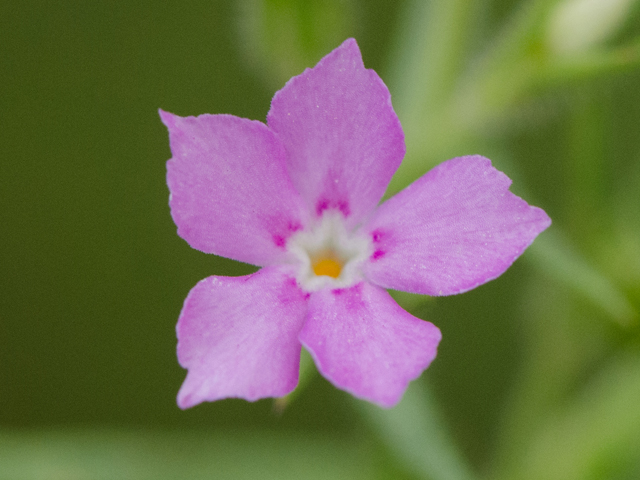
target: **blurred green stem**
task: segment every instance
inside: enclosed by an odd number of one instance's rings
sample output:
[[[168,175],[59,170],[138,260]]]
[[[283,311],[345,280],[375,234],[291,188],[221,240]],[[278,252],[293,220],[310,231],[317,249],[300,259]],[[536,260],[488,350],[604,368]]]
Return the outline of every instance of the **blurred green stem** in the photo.
[[[489,137],[496,132],[503,134],[511,128],[508,122],[516,109],[552,87],[568,84],[582,78],[640,63],[640,50],[636,44],[605,51],[593,49],[570,57],[556,55],[549,50],[545,37],[551,11],[560,0],[535,0],[520,3],[504,28],[496,34],[480,57],[469,63],[476,9],[482,0],[434,0],[427,2],[414,1],[407,10],[401,26],[389,80],[394,105],[405,131],[407,153],[387,192],[391,194],[407,185],[437,163],[446,159],[449,151],[456,155],[467,154],[463,147],[471,139]],[[574,337],[580,315],[573,308],[574,304],[551,289],[542,287],[540,311],[530,315],[531,342],[525,370],[506,421],[497,470],[505,479],[516,478],[518,455],[529,446],[530,438],[567,391],[578,372],[591,360],[589,345],[595,337],[582,329],[580,338]],[[364,405],[362,410],[398,458],[427,479],[465,479],[473,477],[445,432],[428,392],[419,391],[419,382],[414,382],[400,405],[389,413]],[[629,324],[638,314],[616,286],[550,231],[532,245],[530,258],[566,292],[571,290],[621,324]],[[571,189],[587,192],[599,181],[599,156],[585,159],[583,154],[592,155],[591,147],[602,147],[590,132],[601,125],[581,125],[589,120],[590,112],[584,111],[575,118],[572,152],[575,156],[572,175],[577,179]],[[583,167],[589,174],[581,177]]]
[[[605,196],[605,185],[607,181],[605,163],[608,159],[605,144],[607,120],[605,116],[606,107],[600,102],[592,102],[587,90],[576,102],[568,122],[569,131],[567,136],[568,140],[567,171],[568,186],[564,203],[566,207],[565,218],[569,231],[576,232],[576,241],[587,243],[586,239],[593,238],[599,230],[611,228],[610,216],[606,214],[608,206]]]
[[[468,55],[470,25],[476,12],[477,0],[433,0],[429,1],[414,1],[405,12],[403,21],[399,29],[398,41],[394,49],[393,61],[389,74],[394,106],[403,125],[406,137],[407,155],[389,187],[389,192],[398,191],[424,172],[438,160],[434,152],[438,152],[443,144],[447,144],[450,136],[456,133],[448,127],[446,118],[447,106]]]
[[[638,313],[623,293],[606,277],[590,265],[557,235],[552,232],[545,232],[529,248],[529,257],[534,261],[534,265],[563,285],[567,286],[582,299],[597,307],[622,326],[630,326],[638,317]]]
[[[552,11],[559,0],[535,0],[518,6],[505,26],[494,36],[483,53],[471,63],[472,41],[482,0],[433,0],[428,2],[414,1],[406,11],[394,53],[389,78],[395,108],[402,122],[406,137],[407,153],[389,187],[388,194],[397,192],[451,154],[467,153],[460,147],[475,137],[509,125],[511,117],[518,107],[546,89],[590,76],[640,65],[640,41],[610,50],[593,49],[570,56],[559,56],[550,51],[546,41],[546,32]]]
[[[273,404],[273,411],[278,414],[282,414],[289,404],[296,400],[299,396],[306,388],[311,380],[316,376],[318,372],[311,356],[305,348],[302,348],[300,357],[299,378],[297,387],[289,394],[283,397],[275,398]]]
[[[386,410],[366,402],[355,399],[356,407],[368,423],[373,427],[394,457],[407,469],[421,478],[432,480],[473,480],[477,478],[471,470],[449,435],[432,394],[424,382],[418,380],[411,383],[400,403],[394,408]]]
[[[521,477],[522,459],[531,446],[532,439],[540,433],[541,428],[566,400],[577,376],[601,351],[598,321],[587,325],[586,319],[576,311],[575,303],[567,299],[566,290],[551,282],[540,281],[532,284],[529,293],[531,306],[523,315],[525,319],[524,325],[525,353],[521,369],[511,399],[504,412],[492,478],[508,480]]]

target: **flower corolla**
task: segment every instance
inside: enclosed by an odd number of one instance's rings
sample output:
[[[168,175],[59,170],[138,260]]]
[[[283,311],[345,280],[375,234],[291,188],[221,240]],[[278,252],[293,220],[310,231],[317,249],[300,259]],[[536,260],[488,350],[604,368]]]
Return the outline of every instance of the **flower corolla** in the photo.
[[[177,397],[181,409],[231,396],[250,400],[287,395],[297,386],[301,347],[307,348],[321,374],[339,388],[386,408],[397,404],[410,381],[418,377],[434,359],[441,334],[437,327],[402,310],[385,289],[392,289],[428,295],[450,295],[466,291],[501,275],[550,222],[546,213],[509,192],[510,178],[493,168],[489,160],[479,156],[460,157],[443,163],[379,206],[387,185],[405,155],[404,133],[391,104],[389,90],[374,71],[365,69],[356,41],[350,38],[310,69],[293,78],[273,97],[266,124],[229,115],[205,115],[183,118],[163,111],[159,113],[169,131],[172,157],[167,163],[171,213],[181,237],[196,249],[262,267],[257,273],[240,277],[211,276],[199,282],[187,296],[177,324],[179,363],[189,371]]]

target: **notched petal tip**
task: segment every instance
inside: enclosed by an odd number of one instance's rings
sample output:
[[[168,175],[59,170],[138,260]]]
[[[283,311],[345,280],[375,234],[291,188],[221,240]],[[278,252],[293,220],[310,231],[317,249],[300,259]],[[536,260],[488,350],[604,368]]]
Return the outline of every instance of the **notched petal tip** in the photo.
[[[172,158],[167,164],[167,182],[171,195],[171,213],[180,235],[195,249],[260,266],[276,263],[284,254],[283,244],[294,231],[305,224],[306,216],[303,201],[295,190],[286,170],[286,151],[276,136],[264,123],[228,115],[201,115],[197,117],[180,117],[164,112],[160,115],[169,129]]]
[[[177,118],[181,118],[169,112],[163,110],[159,108],[158,111],[160,117],[162,122],[166,127],[170,129],[171,128],[175,125],[176,119]]]
[[[310,299],[308,317],[299,337],[301,342],[311,354],[320,372],[336,386],[359,398],[369,401],[385,408],[390,408],[399,402],[410,381],[418,377],[434,360],[441,337],[439,329],[432,324],[412,316],[398,305],[387,292],[365,282],[350,288],[332,291],[326,290],[315,292]]]
[[[204,395],[198,395],[195,390],[187,375],[187,377],[179,390],[177,397],[177,404],[180,409],[185,410],[197,405],[205,401],[210,400]]]
[[[225,398],[241,398],[252,401],[267,397],[280,397],[289,393],[297,386],[301,347],[297,337],[303,323],[308,296],[301,291],[287,269],[276,267],[267,267],[251,275],[240,277],[208,277],[197,284],[188,295],[178,321],[177,327],[179,363],[189,371],[176,399],[180,408],[188,408],[205,401],[213,401]]]
[[[511,182],[508,176],[492,167],[490,159],[477,155],[452,159],[439,165],[379,207],[374,217],[366,228],[374,240],[377,255],[364,267],[367,278],[376,284],[387,288],[436,296],[463,293],[500,276],[551,222],[544,210],[532,206],[509,190]]]
[[[362,57],[361,51],[358,45],[356,40],[353,38],[348,38],[341,44],[331,52],[321,59],[319,63],[316,66],[331,62],[335,56],[344,55],[349,55],[352,61],[355,61],[360,67],[364,69],[364,63]]]
[[[354,48],[359,50],[359,47],[355,38],[351,37],[350,37],[346,39],[345,39],[341,45],[337,48]]]
[[[308,209],[320,217],[325,206],[344,212],[348,227],[354,227],[362,222],[376,206],[382,197],[391,178],[399,166],[406,151],[401,125],[392,107],[389,90],[375,71],[365,68],[356,40],[348,39],[319,61],[317,65],[290,79],[284,87],[274,95],[267,118],[268,125],[276,133],[288,152],[287,168],[296,189],[304,199]]]

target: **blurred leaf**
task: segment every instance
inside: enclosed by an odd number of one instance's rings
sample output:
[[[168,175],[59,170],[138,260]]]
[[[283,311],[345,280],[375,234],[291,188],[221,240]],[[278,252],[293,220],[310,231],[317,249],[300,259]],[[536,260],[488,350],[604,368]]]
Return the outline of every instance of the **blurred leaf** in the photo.
[[[637,0],[563,0],[550,13],[546,31],[546,41],[551,51],[560,55],[571,55],[587,50],[604,42],[618,31],[628,18],[632,5]]]
[[[593,376],[594,366],[601,364],[611,351],[611,342],[607,335],[608,328],[598,311],[578,296],[571,294],[571,290],[564,284],[549,280],[548,276],[539,275],[532,278],[521,300],[521,360],[518,366],[518,375],[511,387],[511,391],[507,403],[502,406],[499,439],[492,466],[495,478],[509,480],[517,478],[523,457],[530,447],[533,439],[574,394],[577,387]]]
[[[406,137],[407,153],[388,190],[388,195],[406,186],[440,161],[465,150],[472,139],[498,127],[504,129],[512,128],[511,118],[516,107],[531,100],[532,93],[545,82],[555,81],[559,66],[551,64],[544,46],[544,36],[549,14],[559,0],[539,0],[519,3],[508,20],[492,37],[486,46],[479,47],[475,44],[474,29],[478,28],[478,18],[489,6],[481,0],[466,1],[460,0],[446,2],[434,0],[429,2],[412,2],[406,12],[396,47],[395,61],[389,74],[394,106],[402,122]]]
[[[566,407],[563,414],[552,419],[533,442],[533,446],[523,462],[522,469],[516,478],[536,480],[633,479],[640,469],[640,409],[637,404],[640,397],[640,358],[635,354],[620,358],[607,367],[578,399]]]
[[[579,81],[584,81],[594,77],[613,74],[640,67],[640,40],[608,50],[591,50],[570,56],[549,56],[547,52],[537,52],[500,64],[488,64],[471,72],[463,82],[450,106],[448,121],[455,125],[460,136],[471,133],[482,133],[498,128],[508,130],[514,125],[513,118],[522,106],[529,106],[552,89],[564,87]]]
[[[541,37],[549,11],[559,0],[534,0],[527,2],[520,2],[513,10],[508,19],[493,36],[481,53],[469,63],[461,76],[456,81],[457,87],[449,103],[445,118],[448,123],[447,130],[457,133],[458,138],[470,133],[485,132],[496,124],[503,128],[511,127],[503,118],[530,88],[537,71],[539,61]]]
[[[471,480],[476,478],[450,437],[442,420],[436,403],[422,381],[414,381],[410,385],[401,401],[396,407],[386,410],[366,402],[355,399],[358,409],[366,420],[371,424],[394,457],[407,469],[422,478],[433,480]]]
[[[541,68],[541,82],[556,84],[557,83],[566,83],[591,76],[608,74],[640,66],[640,39],[636,39],[629,44],[606,50],[600,49],[588,51],[584,53],[554,59],[546,68]]]
[[[146,479],[152,480],[173,479],[278,479],[366,479],[371,478],[370,463],[359,444],[352,439],[316,435],[312,437],[290,434],[286,435],[255,431],[245,433],[140,431],[128,430],[45,430],[43,431],[0,432],[0,480],[63,480],[88,479],[123,480]]]
[[[313,66],[321,58],[339,45],[350,36],[355,36],[357,25],[356,4],[351,0],[324,0],[313,2],[302,2],[295,0],[243,0],[239,2],[240,46],[249,62],[266,73],[268,79],[274,88],[281,88],[290,77],[300,74],[305,68]]]
[[[471,38],[470,31],[479,8],[484,3],[480,0],[417,1],[413,0],[406,8],[400,24],[389,73],[389,83],[394,107],[402,123],[406,139],[407,153],[388,190],[389,194],[400,190],[437,163],[438,153],[455,134],[445,117],[445,109],[456,86],[457,80],[468,56]]]
[[[600,251],[602,262],[606,262],[605,265],[610,275],[615,276],[616,280],[627,288],[633,298],[633,291],[635,291],[635,298],[637,303],[640,299],[640,226],[635,225],[631,222],[621,222],[609,236],[609,241]]]
[[[599,272],[562,240],[551,232],[547,232],[536,239],[530,248],[528,257],[533,259],[536,265],[580,295],[584,299],[597,306],[623,326],[627,326],[637,319],[638,314],[623,293],[619,291],[613,283]]]

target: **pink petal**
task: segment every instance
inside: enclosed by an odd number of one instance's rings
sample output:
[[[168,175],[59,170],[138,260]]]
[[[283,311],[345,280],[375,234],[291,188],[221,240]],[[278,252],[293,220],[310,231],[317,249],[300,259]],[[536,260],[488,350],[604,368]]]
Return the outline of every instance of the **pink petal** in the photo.
[[[501,275],[551,222],[543,210],[528,205],[525,201],[508,191],[511,181],[506,175],[492,167],[490,160],[480,156],[469,156],[452,159],[441,164],[379,207],[366,229],[374,242],[374,252],[364,267],[365,277],[381,287],[431,295],[448,295],[464,292]]]
[[[178,346],[178,358],[181,365],[189,371],[178,395],[178,403],[181,408],[188,408],[201,402],[230,397],[239,397],[251,401],[266,397],[276,397],[286,395],[294,389],[297,383],[301,347],[297,337],[304,321],[307,295],[298,288],[295,279],[278,267],[266,267],[254,274],[241,277],[208,277],[197,284],[188,295],[177,324]]]
[[[374,71],[365,69],[355,40],[349,39],[319,62],[316,66],[293,78],[274,96],[267,119],[269,127],[276,132],[289,153],[288,168],[294,185],[307,202],[309,209],[319,215],[326,209],[338,209],[346,216],[348,226],[355,226],[376,206],[405,153],[404,136],[398,119],[392,107],[388,89]]]
[[[441,338],[440,330],[432,324],[414,317],[399,307],[385,290],[362,281],[349,289],[335,290],[325,289],[313,293],[310,298],[308,318],[300,334],[300,340],[312,355],[320,372],[335,385],[359,397],[376,403],[384,407],[391,407],[400,400],[409,382],[419,376],[435,357],[437,346]]]
[[[226,115],[204,115],[184,118],[160,111],[161,118],[169,130],[173,158],[167,162],[167,180],[171,194],[170,199],[171,212],[180,236],[196,249],[256,265],[274,264],[283,256],[286,239],[305,222],[303,201],[294,189],[286,171],[286,152],[276,137],[263,123]]]

